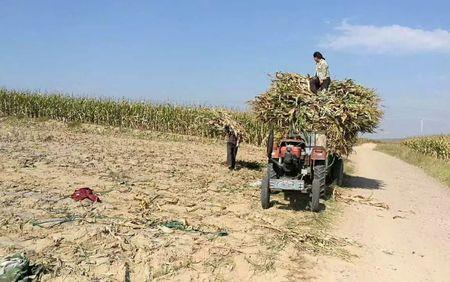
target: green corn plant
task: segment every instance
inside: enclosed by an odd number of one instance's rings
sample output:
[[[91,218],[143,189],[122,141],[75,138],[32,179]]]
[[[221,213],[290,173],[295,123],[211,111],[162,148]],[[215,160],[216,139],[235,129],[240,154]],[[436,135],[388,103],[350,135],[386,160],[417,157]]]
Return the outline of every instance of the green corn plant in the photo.
[[[401,143],[413,150],[428,156],[430,156],[446,160],[450,160],[450,136],[440,135],[442,136],[431,136],[411,138],[405,140]]]

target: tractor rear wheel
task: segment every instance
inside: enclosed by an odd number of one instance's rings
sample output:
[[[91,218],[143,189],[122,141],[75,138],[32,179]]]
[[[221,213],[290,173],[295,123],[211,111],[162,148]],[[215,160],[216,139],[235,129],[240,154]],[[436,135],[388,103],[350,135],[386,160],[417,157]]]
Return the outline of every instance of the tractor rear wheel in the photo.
[[[261,185],[261,193],[260,197],[261,201],[261,205],[263,209],[268,209],[270,206],[270,183],[271,173],[273,170],[271,163],[270,165],[269,163],[266,175],[263,179]]]
[[[325,164],[319,163],[321,164],[316,164],[314,167],[314,175],[310,196],[311,200],[310,203],[310,207],[311,211],[316,212],[320,211],[320,198],[323,191],[325,191],[326,181],[326,168]]]

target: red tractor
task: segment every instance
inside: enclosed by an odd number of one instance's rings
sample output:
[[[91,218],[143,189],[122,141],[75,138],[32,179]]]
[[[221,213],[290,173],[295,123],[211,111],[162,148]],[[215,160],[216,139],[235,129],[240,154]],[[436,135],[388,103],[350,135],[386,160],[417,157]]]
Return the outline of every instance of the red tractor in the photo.
[[[282,139],[279,143],[274,146],[274,135],[272,129],[268,138],[267,149],[268,163],[266,176],[263,178],[261,186],[261,200],[262,208],[266,209],[270,207],[270,194],[276,192],[295,192],[309,195],[310,199],[309,204],[310,210],[316,212],[320,211],[320,205],[319,200],[325,193],[327,184],[334,180],[341,186],[343,174],[343,166],[342,159],[337,156],[328,154],[325,146],[326,140],[323,134],[314,133],[292,134],[286,139]]]

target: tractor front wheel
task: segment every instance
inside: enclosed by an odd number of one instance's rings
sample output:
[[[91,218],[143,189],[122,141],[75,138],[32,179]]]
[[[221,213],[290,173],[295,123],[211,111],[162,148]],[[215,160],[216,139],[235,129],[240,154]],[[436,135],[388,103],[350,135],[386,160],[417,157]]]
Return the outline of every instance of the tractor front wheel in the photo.
[[[325,191],[326,179],[326,168],[325,164],[316,164],[314,167],[314,175],[310,196],[311,200],[310,203],[310,207],[311,211],[316,212],[320,211],[320,198],[323,190],[324,191]]]

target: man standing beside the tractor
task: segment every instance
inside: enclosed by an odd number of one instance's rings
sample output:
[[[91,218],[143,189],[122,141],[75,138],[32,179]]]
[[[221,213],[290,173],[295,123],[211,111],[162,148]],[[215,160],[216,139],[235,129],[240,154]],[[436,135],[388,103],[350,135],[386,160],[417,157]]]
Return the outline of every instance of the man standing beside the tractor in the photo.
[[[228,167],[231,171],[235,169],[236,161],[236,157],[239,145],[240,138],[239,137],[233,130],[231,130],[229,126],[225,126],[225,130],[227,137],[227,163]]]
[[[316,73],[314,77],[310,80],[310,88],[313,93],[317,93],[318,91],[327,90],[331,82],[328,64],[323,56],[320,52],[314,52],[313,56],[314,60],[316,63]]]

